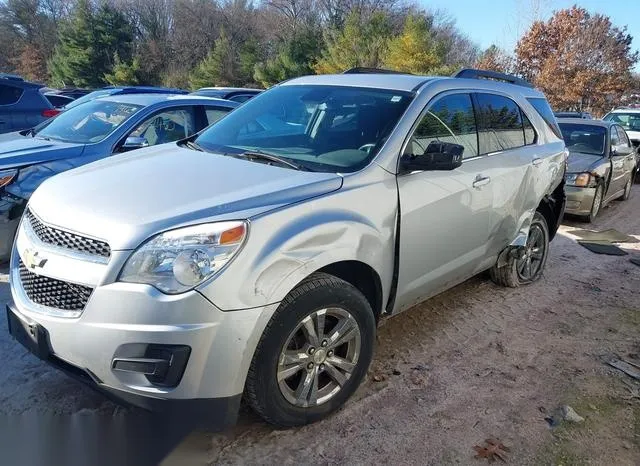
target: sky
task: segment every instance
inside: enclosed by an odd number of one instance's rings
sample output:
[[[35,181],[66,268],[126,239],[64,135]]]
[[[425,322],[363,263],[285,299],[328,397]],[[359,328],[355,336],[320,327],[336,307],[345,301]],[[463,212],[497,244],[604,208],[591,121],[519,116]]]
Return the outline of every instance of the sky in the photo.
[[[605,14],[610,17],[613,24],[618,27],[628,26],[628,33],[634,37],[633,50],[640,50],[640,0],[418,0],[424,8],[445,10],[455,21],[458,27],[484,49],[494,44],[512,52],[519,37],[523,34],[534,19],[548,20],[554,10],[569,8],[574,4],[586,8],[589,12]],[[640,64],[636,66],[636,71],[640,71]]]

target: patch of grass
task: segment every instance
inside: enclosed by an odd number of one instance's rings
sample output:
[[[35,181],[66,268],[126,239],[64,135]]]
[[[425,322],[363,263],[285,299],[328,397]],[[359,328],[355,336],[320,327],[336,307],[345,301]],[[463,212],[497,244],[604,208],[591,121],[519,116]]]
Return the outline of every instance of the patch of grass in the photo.
[[[602,397],[568,396],[565,400],[580,415],[586,419],[582,423],[573,423],[564,421],[551,431],[553,438],[541,449],[536,459],[536,464],[560,466],[574,466],[587,464],[595,459],[590,454],[598,454],[593,451],[593,446],[604,433],[619,422],[621,410],[633,409],[634,445],[640,446],[640,405],[629,406],[625,401],[614,397]]]
[[[622,312],[622,321],[627,324],[636,328],[640,328],[640,311],[637,309],[624,309]]]

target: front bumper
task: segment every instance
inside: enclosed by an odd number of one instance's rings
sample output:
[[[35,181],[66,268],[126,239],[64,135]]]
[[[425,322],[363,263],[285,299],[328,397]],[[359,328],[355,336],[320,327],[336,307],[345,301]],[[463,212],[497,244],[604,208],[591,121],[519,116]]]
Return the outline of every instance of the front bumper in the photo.
[[[75,256],[69,256],[44,244],[21,228],[14,246],[10,275],[13,302],[8,315],[24,329],[42,329],[46,343],[32,351],[41,358],[117,400],[147,409],[165,411],[188,411],[197,414],[212,413],[222,425],[234,421],[250,363],[262,332],[277,307],[277,303],[244,310],[222,311],[196,290],[176,295],[166,295],[148,285],[116,282],[117,274],[128,255],[127,251],[114,251],[108,264],[87,262]],[[63,312],[34,303],[28,296],[20,274],[20,263],[28,264],[27,258],[35,249],[43,265],[28,269],[30,274],[91,286],[93,291],[80,312]],[[187,357],[172,384],[167,384],[140,370],[131,370],[132,365],[147,364],[151,357],[149,350],[164,352],[166,348],[186,348]],[[173,353],[166,358],[156,360],[171,368]],[[122,359],[126,360],[127,371],[119,364]],[[12,325],[12,334],[20,327]]]
[[[585,216],[590,214],[595,194],[596,188],[568,186],[565,186],[566,200],[565,213],[575,215]]]
[[[50,334],[45,328],[34,321],[26,320],[11,301],[6,307],[8,326],[10,334],[27,349],[39,358],[73,378],[87,385],[112,400],[122,404],[142,408],[171,418],[175,420],[187,421],[190,425],[201,425],[215,429],[222,429],[235,423],[240,405],[241,394],[227,397],[196,399],[164,399],[142,395],[105,385],[92,371],[71,364],[57,356],[52,350],[50,340]]]

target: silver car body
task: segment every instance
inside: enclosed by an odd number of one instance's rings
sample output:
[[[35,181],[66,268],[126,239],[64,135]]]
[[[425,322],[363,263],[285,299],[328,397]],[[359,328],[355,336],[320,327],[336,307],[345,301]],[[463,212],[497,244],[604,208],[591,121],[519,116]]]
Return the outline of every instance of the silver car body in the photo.
[[[55,358],[90,374],[95,384],[124,398],[147,399],[240,399],[257,342],[278,305],[293,288],[313,272],[342,263],[354,275],[366,270],[371,280],[373,307],[379,317],[397,313],[492,266],[508,245],[523,245],[537,207],[563,184],[566,157],[565,146],[526,99],[544,97],[534,89],[483,80],[371,74],[311,76],[287,81],[280,86],[313,85],[357,86],[415,92],[415,97],[373,162],[358,172],[344,174],[298,171],[167,145],[145,149],[81,167],[47,180],[32,196],[28,208],[44,225],[109,243],[112,253],[108,261],[46,244],[23,216],[12,258],[11,279],[15,313],[26,326],[36,323],[46,328]],[[468,159],[457,170],[414,172],[399,176],[399,157],[419,117],[432,102],[449,93],[480,91],[508,96],[520,106],[534,126],[539,137],[534,145]],[[165,295],[152,286],[119,282],[118,277],[131,252],[155,234],[187,225],[238,219],[249,220],[249,235],[243,248],[221,273],[191,291],[175,295]],[[119,350],[145,343],[188,344],[193,350],[180,385],[166,389],[152,385],[142,374],[113,371],[113,357]],[[94,289],[83,311],[70,313],[36,305],[23,293],[19,263],[35,264],[31,272]],[[245,105],[258,105],[259,97]]]

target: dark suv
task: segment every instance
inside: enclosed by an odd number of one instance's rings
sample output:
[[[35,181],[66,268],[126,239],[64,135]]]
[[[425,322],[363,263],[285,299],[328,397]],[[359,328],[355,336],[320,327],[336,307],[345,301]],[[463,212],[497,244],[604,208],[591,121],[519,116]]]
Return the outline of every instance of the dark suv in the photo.
[[[40,91],[43,85],[29,82],[16,75],[0,74],[0,133],[12,132],[34,127],[38,124],[60,113]]]

